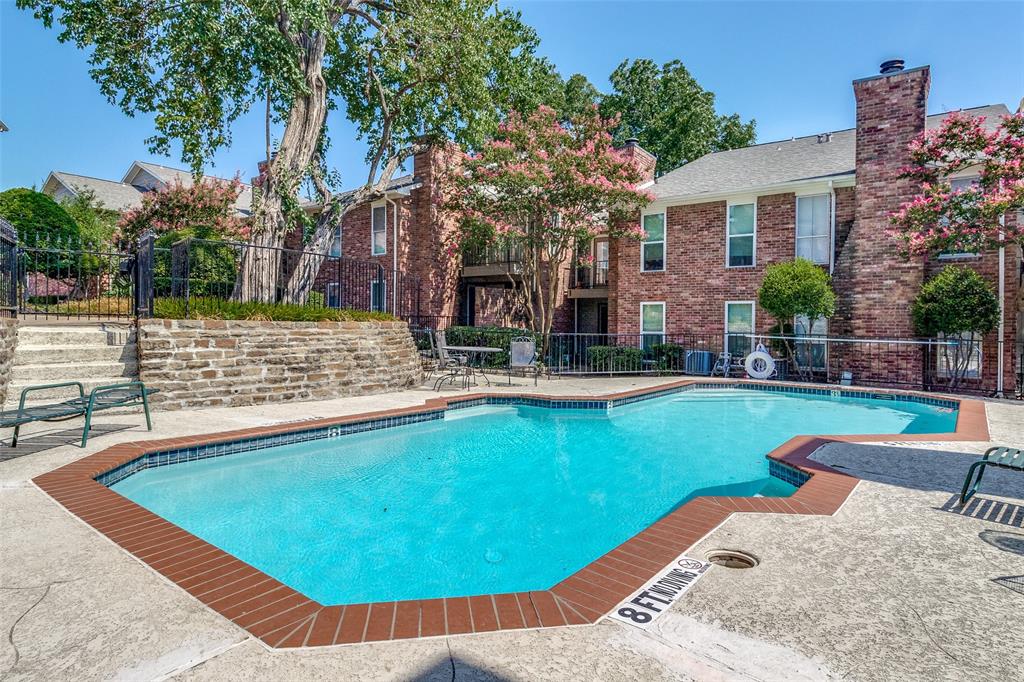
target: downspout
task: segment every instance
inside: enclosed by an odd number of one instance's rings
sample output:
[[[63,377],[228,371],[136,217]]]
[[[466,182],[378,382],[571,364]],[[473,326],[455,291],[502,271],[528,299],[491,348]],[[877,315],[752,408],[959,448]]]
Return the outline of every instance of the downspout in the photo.
[[[397,292],[398,288],[397,284],[398,274],[398,254],[399,236],[397,204],[385,194],[385,201],[393,207],[393,271],[392,276],[393,280],[392,285],[392,314],[397,317]]]
[[[829,275],[833,273],[835,264],[836,228],[836,195],[832,180],[828,180],[828,184],[830,196],[830,252]]]
[[[1001,229],[999,235],[1000,242],[998,263],[999,270],[998,283],[999,307],[999,317],[997,347],[997,380],[995,397],[1004,398],[1004,346],[1005,324],[1005,232]],[[1001,228],[1005,226],[1005,214],[1000,216],[999,220]]]

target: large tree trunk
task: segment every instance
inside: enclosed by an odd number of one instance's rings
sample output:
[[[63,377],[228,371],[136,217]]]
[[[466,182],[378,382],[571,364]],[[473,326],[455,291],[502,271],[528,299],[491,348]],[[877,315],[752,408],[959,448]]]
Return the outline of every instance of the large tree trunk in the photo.
[[[326,87],[322,72],[326,41],[323,35],[317,32],[311,34],[299,33],[295,39],[300,51],[300,67],[304,73],[307,93],[293,101],[283,135],[275,157],[269,161],[259,183],[260,203],[253,227],[250,245],[243,255],[234,295],[235,300],[276,302],[281,272],[281,257],[286,237],[293,224],[285,213],[284,198],[295,197],[299,184],[311,166],[323,132],[327,110]]]

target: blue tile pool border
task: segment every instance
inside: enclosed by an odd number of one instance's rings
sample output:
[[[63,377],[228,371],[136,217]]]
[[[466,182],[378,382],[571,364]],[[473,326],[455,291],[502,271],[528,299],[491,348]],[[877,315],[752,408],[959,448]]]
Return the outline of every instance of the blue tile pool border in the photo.
[[[739,381],[735,382],[696,382],[662,388],[619,397],[586,399],[532,396],[528,395],[487,395],[448,399],[445,407],[411,411],[398,415],[389,415],[306,428],[297,423],[294,430],[260,436],[147,452],[127,462],[97,475],[95,481],[109,487],[142,470],[304,442],[313,441],[443,419],[446,412],[482,406],[524,406],[550,409],[595,410],[608,411],[618,407],[695,390],[750,390],[808,395],[921,403],[955,410],[960,406],[957,400],[912,394],[881,393],[868,390],[780,385]],[[798,487],[810,479],[808,474],[769,458],[769,475]]]

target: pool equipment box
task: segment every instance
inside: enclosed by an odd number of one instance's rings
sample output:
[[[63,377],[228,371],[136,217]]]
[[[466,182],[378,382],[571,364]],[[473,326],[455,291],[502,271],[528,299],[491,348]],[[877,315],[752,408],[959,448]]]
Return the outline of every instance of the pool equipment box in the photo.
[[[608,617],[642,629],[649,629],[650,625],[703,576],[712,565],[708,562],[684,556],[680,556],[629,597],[622,602],[610,613]]]

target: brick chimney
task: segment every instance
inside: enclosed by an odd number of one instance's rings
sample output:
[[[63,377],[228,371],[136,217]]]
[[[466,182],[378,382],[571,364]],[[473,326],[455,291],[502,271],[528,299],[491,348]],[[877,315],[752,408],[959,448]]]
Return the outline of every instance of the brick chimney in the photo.
[[[890,226],[889,215],[914,194],[913,183],[897,178],[901,168],[909,163],[908,143],[925,129],[926,108],[931,74],[927,66],[903,70],[903,60],[890,60],[882,64],[881,74],[853,81],[856,104],[856,166],[855,221],[836,266],[835,279],[839,297],[835,328],[842,333],[868,337],[909,337],[914,335],[908,303],[917,295],[923,278],[924,264],[922,259],[904,260],[897,254],[897,244],[885,233]]]
[[[639,140],[635,138],[631,138],[626,140],[622,147],[618,148],[625,158],[631,159],[636,161],[644,174],[646,180],[653,180],[654,176],[657,159],[655,155],[646,150],[639,144]]]

